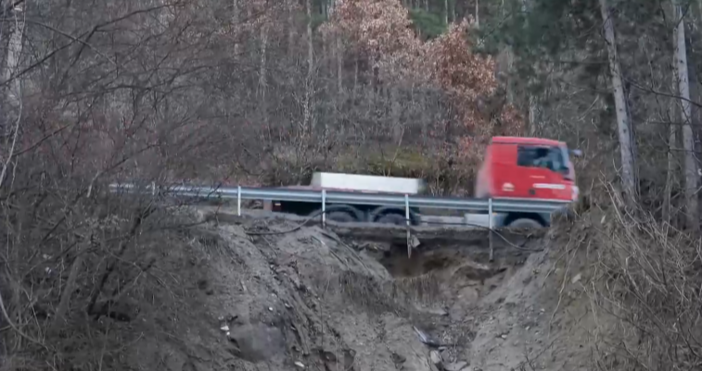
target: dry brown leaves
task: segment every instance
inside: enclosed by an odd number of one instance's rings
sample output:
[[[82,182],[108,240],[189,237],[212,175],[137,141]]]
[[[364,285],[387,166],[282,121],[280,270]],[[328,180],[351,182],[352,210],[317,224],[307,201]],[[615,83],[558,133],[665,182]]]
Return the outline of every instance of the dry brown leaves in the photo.
[[[459,155],[464,165],[470,166],[482,156],[484,140],[497,133],[517,135],[524,130],[524,121],[515,108],[504,104],[499,112],[483,112],[483,101],[495,94],[498,84],[495,73],[497,63],[489,56],[482,56],[474,53],[469,34],[473,25],[471,21],[465,20],[451,25],[446,33],[435,39],[425,42],[419,39],[414,33],[408,11],[399,0],[346,0],[338,4],[331,21],[323,26],[323,32],[343,34],[352,48],[370,60],[372,65],[377,68],[382,80],[386,82],[407,82],[437,86],[446,92],[452,106],[456,108],[458,114],[456,118],[467,128],[470,135],[459,139]],[[441,127],[442,123],[436,123],[437,127]]]

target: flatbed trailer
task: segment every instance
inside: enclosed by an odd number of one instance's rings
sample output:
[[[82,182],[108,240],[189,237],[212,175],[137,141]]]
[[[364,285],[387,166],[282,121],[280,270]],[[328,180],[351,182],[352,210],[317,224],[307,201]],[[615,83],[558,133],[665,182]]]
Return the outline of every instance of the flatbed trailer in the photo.
[[[425,182],[419,179],[335,173],[328,173],[318,172],[313,175],[310,186],[293,186],[283,187],[283,189],[292,189],[320,191],[324,190],[329,191],[382,194],[409,195],[418,195],[425,189]],[[365,222],[406,225],[408,217],[411,225],[421,225],[421,219],[418,208],[410,207],[408,216],[407,210],[393,206],[385,206],[362,204],[353,204],[325,203],[324,210],[327,219],[338,222]],[[322,203],[317,203],[274,200],[265,200],[264,209],[271,211],[305,216],[309,216],[322,213]]]
[[[378,223],[401,225],[406,225],[409,218],[409,225],[416,226],[427,224],[434,225],[442,223],[436,217],[422,216],[419,208],[349,203],[319,202],[310,202],[275,200],[264,200],[264,210],[310,217],[325,213],[327,220],[343,223],[347,222]],[[335,191],[365,194],[378,194],[413,195],[422,192],[424,187],[423,181],[418,179],[399,178],[331,173],[315,173],[310,186],[288,186],[280,189],[310,190],[320,192],[324,190],[331,192]],[[550,226],[551,212],[511,212],[493,213],[465,210],[462,224],[487,227],[491,225],[495,227],[509,226],[527,228],[537,228]],[[408,193],[390,192],[389,189],[399,189]],[[338,187],[348,183],[347,187]],[[382,189],[379,191],[372,191],[372,189]]]

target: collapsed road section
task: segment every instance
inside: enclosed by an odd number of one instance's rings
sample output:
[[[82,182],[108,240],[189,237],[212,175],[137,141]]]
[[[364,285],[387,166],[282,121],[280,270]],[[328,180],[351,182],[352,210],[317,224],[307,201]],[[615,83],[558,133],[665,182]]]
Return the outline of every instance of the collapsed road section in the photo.
[[[427,238],[409,260],[395,241],[340,234],[315,226],[301,226],[293,221],[242,218],[230,221],[209,219],[201,210],[179,210],[178,223],[141,234],[134,248],[129,247],[112,272],[115,280],[106,280],[105,292],[120,292],[103,305],[104,315],[87,324],[82,318],[68,319],[73,324],[50,340],[61,352],[61,361],[67,365],[100,365],[105,369],[155,369],[173,371],[238,369],[243,370],[450,370],[461,371],[520,369],[526,356],[535,357],[547,345],[548,312],[557,306],[555,301],[539,292],[549,281],[549,261],[539,239],[524,240],[520,248],[517,240],[503,246],[493,263],[487,261],[484,242],[477,238],[451,241]],[[578,359],[570,354],[537,358],[534,364],[546,370],[569,369]],[[76,300],[88,300],[90,282],[78,281]],[[60,265],[47,261],[46,272],[62,270]]]

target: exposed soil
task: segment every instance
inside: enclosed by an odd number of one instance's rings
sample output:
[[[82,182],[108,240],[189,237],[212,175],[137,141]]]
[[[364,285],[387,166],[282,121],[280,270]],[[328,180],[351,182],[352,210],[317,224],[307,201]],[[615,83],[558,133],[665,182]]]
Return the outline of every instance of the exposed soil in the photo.
[[[125,320],[102,317],[90,338],[67,341],[63,346],[67,359],[76,369],[153,370],[181,371],[202,370],[473,370],[575,370],[587,364],[587,308],[587,300],[578,294],[573,272],[565,269],[563,249],[547,249],[550,245],[562,243],[578,233],[567,233],[553,241],[541,239],[512,243],[496,242],[496,260],[489,263],[486,241],[422,243],[408,260],[406,246],[381,241],[359,240],[316,227],[295,228],[295,221],[250,219],[228,224],[212,222],[179,231],[173,239],[153,252],[160,255],[150,274],[115,306],[130,314]],[[561,290],[562,281],[569,284]]]

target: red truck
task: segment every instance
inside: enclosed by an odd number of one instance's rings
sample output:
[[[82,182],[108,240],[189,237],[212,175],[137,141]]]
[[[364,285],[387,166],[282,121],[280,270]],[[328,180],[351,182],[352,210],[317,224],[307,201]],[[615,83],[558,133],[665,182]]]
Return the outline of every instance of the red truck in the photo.
[[[569,154],[580,155],[579,151],[571,151],[564,142],[549,139],[517,137],[493,137],[486,149],[485,156],[476,180],[475,198],[509,198],[575,201],[578,197],[578,188],[575,183],[575,173]],[[403,194],[419,194],[423,189],[424,182],[419,179],[398,178],[331,173],[316,173],[310,186],[290,187],[305,189],[369,192],[383,193],[388,192]],[[339,222],[373,222],[405,225],[405,209],[396,207],[365,205],[343,205],[327,204],[327,219]],[[510,212],[512,213],[493,213],[493,226],[534,227],[545,227],[550,225],[550,214],[546,213]],[[264,202],[264,209],[300,215],[309,215],[320,212],[321,205],[307,202],[269,200]],[[488,225],[488,212],[464,214],[467,223]],[[414,225],[424,224],[418,209],[410,209],[410,222]]]
[[[575,173],[573,164],[570,160],[570,154],[581,156],[580,150],[569,150],[564,142],[542,138],[512,137],[493,137],[486,149],[484,160],[478,172],[475,187],[475,197],[480,198],[513,198],[576,201],[580,192],[575,182]],[[529,227],[548,226],[550,222],[550,215],[541,213],[507,213],[496,216],[495,225],[500,226]]]
[[[573,165],[569,158],[569,151],[565,143],[553,140],[537,138],[511,137],[494,137],[487,147],[484,160],[476,178],[475,196],[479,198],[496,197],[532,198],[575,201],[578,196],[578,188],[575,184],[575,174]]]

